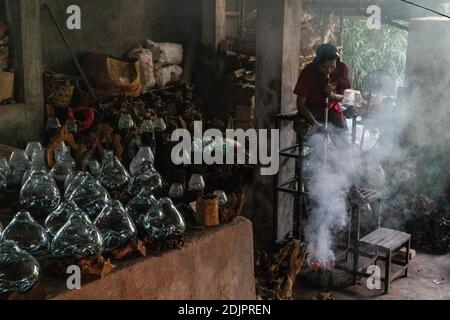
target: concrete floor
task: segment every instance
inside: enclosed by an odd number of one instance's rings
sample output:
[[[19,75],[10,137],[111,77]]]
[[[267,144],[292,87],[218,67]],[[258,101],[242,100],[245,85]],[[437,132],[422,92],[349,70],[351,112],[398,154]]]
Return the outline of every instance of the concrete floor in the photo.
[[[450,300],[450,253],[445,255],[432,255],[418,252],[416,257],[410,263],[409,277],[398,279],[392,282],[389,295],[384,295],[379,291],[369,291],[365,285],[367,279],[361,279],[358,286],[351,286],[341,289],[331,291],[333,297],[337,300]],[[315,300],[319,293],[324,292],[323,290],[302,285],[300,280],[296,288],[294,296],[295,300]],[[443,282],[440,285],[433,283],[434,278]]]

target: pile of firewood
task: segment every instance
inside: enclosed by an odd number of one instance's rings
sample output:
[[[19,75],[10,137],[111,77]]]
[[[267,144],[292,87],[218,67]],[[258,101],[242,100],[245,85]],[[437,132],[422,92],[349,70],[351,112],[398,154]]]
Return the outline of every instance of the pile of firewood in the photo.
[[[261,251],[257,252],[255,259],[256,275],[256,282],[258,298],[265,300],[288,300],[293,298],[293,290],[296,280],[299,275],[306,258],[308,250],[306,245],[297,240],[293,240],[288,243],[270,260],[266,252]]]

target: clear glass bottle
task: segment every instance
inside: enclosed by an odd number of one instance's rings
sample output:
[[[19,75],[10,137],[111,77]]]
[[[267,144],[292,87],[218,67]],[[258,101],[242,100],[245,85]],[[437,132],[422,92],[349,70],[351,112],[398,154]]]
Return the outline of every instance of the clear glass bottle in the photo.
[[[73,173],[73,165],[71,161],[63,160],[61,161],[57,161],[53,168],[50,172],[50,175],[54,178],[56,182],[61,183],[65,183],[66,180],[69,175]]]
[[[43,148],[40,142],[29,142],[25,150],[27,156],[30,161],[31,161],[33,154],[36,150],[42,150]]]
[[[109,252],[117,249],[131,240],[137,238],[137,230],[133,221],[123,207],[120,201],[113,201],[105,207],[96,219],[94,223],[101,233],[103,238],[105,252]]]
[[[180,183],[175,183],[171,185],[168,196],[173,199],[178,201],[182,199],[184,195],[184,189],[182,184]]]
[[[134,176],[132,178],[128,188],[128,192],[130,195],[135,196],[145,189],[149,191],[154,193],[159,191],[163,187],[164,183],[162,176],[155,170],[147,170],[140,173],[139,172]]]
[[[130,175],[121,163],[117,157],[115,157],[113,151],[108,150],[106,152],[104,161],[103,161],[99,178],[100,183],[106,188],[111,191],[119,191],[128,184],[131,179]]]
[[[32,172],[35,171],[43,171],[47,172],[48,170],[47,164],[45,159],[46,155],[45,149],[36,149],[33,153],[31,160],[30,167],[30,168],[24,175],[21,181],[21,185],[23,186],[29,178]]]
[[[8,177],[8,185],[15,187],[20,186],[23,177],[25,173],[29,170],[31,166],[25,151],[14,151],[11,155],[9,162],[10,173]]]
[[[143,220],[145,217],[147,212],[153,207],[158,204],[158,201],[150,191],[146,189],[142,189],[140,193],[128,203],[125,209],[132,219],[138,228],[142,228],[143,224]]]
[[[13,241],[0,238],[0,293],[4,294],[12,292],[24,293],[33,287],[41,278],[41,267],[35,258],[23,250]]]
[[[30,212],[22,211],[17,213],[11,222],[2,233],[3,238],[17,242],[20,248],[35,256],[44,255],[49,251],[49,240],[43,227],[38,224],[29,213]]]
[[[206,186],[203,176],[198,174],[193,174],[190,180],[189,185],[189,190],[192,191],[204,191],[204,190]]]
[[[8,160],[6,158],[2,157],[0,157],[0,172],[4,174],[7,178],[10,173],[11,169],[9,166]]]
[[[50,175],[50,174],[44,171],[36,171],[31,172],[30,176],[23,186],[20,192],[20,204],[27,209],[40,209],[46,212],[50,212],[56,209],[61,200],[61,196],[54,179]]]
[[[7,177],[2,173],[4,172],[0,171],[0,201],[7,197]]]
[[[131,115],[129,114],[121,114],[118,125],[119,129],[123,130],[126,129],[132,129],[134,126],[134,121]]]
[[[221,206],[225,206],[228,202],[228,198],[225,192],[221,190],[215,190],[213,194],[219,198],[219,205]]]
[[[102,210],[107,203],[111,200],[110,196],[104,187],[94,178],[88,173],[84,172],[80,172],[74,179],[66,191],[66,195],[65,196],[66,200],[72,200],[91,218],[95,218]]]
[[[48,236],[53,239],[56,235],[59,230],[67,223],[69,219],[72,214],[78,214],[83,217],[89,222],[92,222],[87,216],[85,212],[78,207],[75,202],[71,201],[67,201],[60,204],[57,209],[50,214],[47,218],[45,222],[45,230]]]
[[[162,198],[158,203],[158,204],[149,210],[144,219],[144,228],[147,233],[152,239],[157,240],[168,239],[183,235],[186,229],[186,224],[184,218],[169,198]]]
[[[71,257],[76,256],[91,257],[100,255],[103,251],[103,239],[101,234],[95,225],[86,219],[81,215],[75,213],[70,216],[68,221],[57,233],[51,244],[51,250],[53,255],[57,257]]]
[[[140,148],[136,156],[132,161],[130,165],[130,174],[134,176],[137,172],[141,170],[141,165],[145,162],[149,163],[149,164],[153,165],[155,160],[153,150],[149,147],[145,146]]]

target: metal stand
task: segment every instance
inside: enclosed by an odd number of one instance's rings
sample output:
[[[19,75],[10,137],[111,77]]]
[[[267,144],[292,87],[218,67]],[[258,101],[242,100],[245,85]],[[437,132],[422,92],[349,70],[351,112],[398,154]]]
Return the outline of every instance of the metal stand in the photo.
[[[303,227],[302,219],[309,217],[308,201],[308,197],[303,174],[303,162],[305,158],[303,154],[304,146],[304,137],[297,133],[297,140],[294,145],[281,149],[279,153],[280,158],[294,159],[296,164],[295,169],[294,176],[286,181],[280,181],[279,175],[277,175],[275,185],[275,198],[274,196],[275,217],[277,220],[278,214],[279,197],[280,193],[294,194],[294,216],[293,237],[302,241],[304,236],[302,231]],[[281,114],[277,115],[277,129],[281,129],[281,121],[289,121],[293,122],[298,119],[298,113],[292,113],[290,114]]]

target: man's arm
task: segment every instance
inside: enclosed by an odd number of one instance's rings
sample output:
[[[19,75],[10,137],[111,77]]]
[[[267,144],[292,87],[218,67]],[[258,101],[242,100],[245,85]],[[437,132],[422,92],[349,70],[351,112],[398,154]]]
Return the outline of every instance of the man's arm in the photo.
[[[297,102],[297,106],[300,117],[301,116],[312,126],[314,127],[318,125],[320,125],[319,124],[314,117],[311,112],[306,106],[306,98],[298,96]]]

